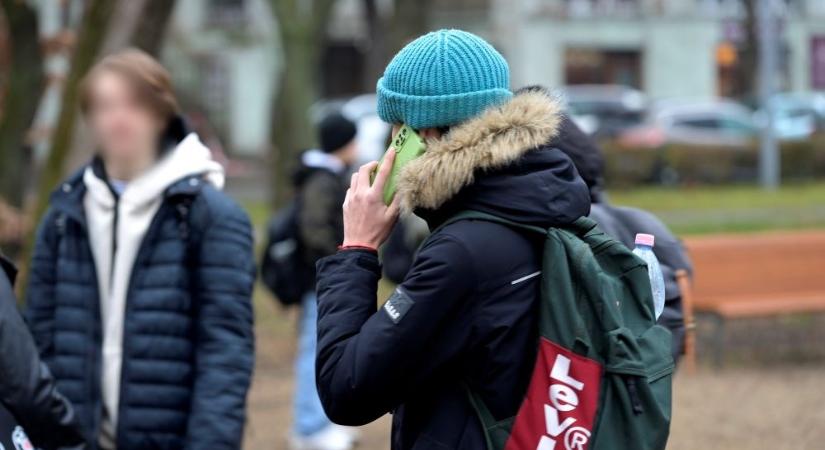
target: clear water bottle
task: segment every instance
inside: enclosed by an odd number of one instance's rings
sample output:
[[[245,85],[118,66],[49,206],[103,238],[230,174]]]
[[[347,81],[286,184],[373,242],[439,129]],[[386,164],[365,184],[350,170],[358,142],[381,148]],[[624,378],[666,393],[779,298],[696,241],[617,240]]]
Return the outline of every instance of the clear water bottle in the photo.
[[[654,304],[655,318],[658,320],[663,311],[665,303],[665,289],[663,275],[658,260],[653,251],[655,241],[655,237],[650,234],[638,233],[635,239],[635,248],[632,252],[645,261],[648,268],[648,273],[652,290]]]

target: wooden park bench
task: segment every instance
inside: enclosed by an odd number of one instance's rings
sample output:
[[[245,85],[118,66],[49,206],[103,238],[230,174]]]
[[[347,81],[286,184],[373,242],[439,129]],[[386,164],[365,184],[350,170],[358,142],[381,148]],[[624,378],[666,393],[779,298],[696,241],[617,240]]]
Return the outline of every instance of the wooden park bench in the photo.
[[[825,231],[790,231],[778,232],[713,236],[689,238],[685,242],[694,266],[693,286],[688,287],[687,277],[681,276],[686,307],[686,319],[690,347],[686,353],[686,364],[691,367],[694,363],[693,340],[693,311],[713,314],[717,320],[715,342],[715,363],[721,364],[726,340],[724,325],[726,320],[733,319],[772,316],[787,314],[825,312]]]

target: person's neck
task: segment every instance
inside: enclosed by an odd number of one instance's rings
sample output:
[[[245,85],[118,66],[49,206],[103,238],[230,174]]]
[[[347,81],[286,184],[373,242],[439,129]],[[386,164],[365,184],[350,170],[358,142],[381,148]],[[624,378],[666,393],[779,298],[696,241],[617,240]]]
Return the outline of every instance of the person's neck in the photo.
[[[140,159],[126,161],[113,159],[109,160],[104,160],[104,166],[109,179],[124,181],[128,182],[133,180],[148,170],[154,163],[156,159],[152,156],[148,156]]]

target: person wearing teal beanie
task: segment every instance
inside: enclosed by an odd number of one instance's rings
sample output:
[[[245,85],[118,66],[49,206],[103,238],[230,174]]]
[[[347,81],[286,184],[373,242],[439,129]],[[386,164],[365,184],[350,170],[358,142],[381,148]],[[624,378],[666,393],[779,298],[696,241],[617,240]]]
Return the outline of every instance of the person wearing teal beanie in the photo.
[[[462,122],[479,114],[491,106],[499,105],[512,97],[509,87],[509,66],[501,54],[485,41],[472,33],[453,29],[446,29],[432,32],[418,38],[402,49],[391,61],[377,84],[377,107],[380,118],[388,123],[408,125],[415,129],[448,127]]]
[[[320,260],[316,267],[318,303],[316,377],[319,398],[329,419],[340,425],[362,426],[389,412],[393,414],[391,450],[450,449],[454,450],[504,449],[509,430],[527,393],[534,366],[540,383],[549,379],[548,366],[537,361],[539,308],[542,266],[540,241],[512,227],[479,220],[449,221],[462,211],[477,211],[540,228],[565,227],[590,211],[590,192],[568,156],[550,144],[558,133],[562,115],[561,103],[544,92],[511,93],[506,60],[482,38],[460,30],[439,30],[417,38],[395,55],[377,84],[377,114],[397,130],[405,123],[427,141],[424,153],[395,170],[395,201],[385,206],[382,192],[393,167],[395,152],[390,148],[379,168],[375,162],[362,166],[353,177],[343,205],[344,239],[337,253]],[[395,224],[400,210],[422,217],[433,232],[419,248],[406,276],[376,311],[381,266],[378,251]],[[505,448],[536,449],[547,428],[541,416],[525,441],[511,443]],[[476,411],[488,411],[495,422],[496,447],[491,447]],[[523,404],[545,405],[546,388],[544,397]]]

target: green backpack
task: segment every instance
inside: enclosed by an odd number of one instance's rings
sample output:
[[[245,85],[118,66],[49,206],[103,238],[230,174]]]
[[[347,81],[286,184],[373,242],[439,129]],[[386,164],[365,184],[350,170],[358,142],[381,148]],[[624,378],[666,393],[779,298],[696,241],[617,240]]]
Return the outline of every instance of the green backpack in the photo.
[[[468,388],[468,396],[483,425],[488,450],[660,450],[666,448],[671,414],[671,386],[674,363],[671,356],[671,333],[655,322],[652,295],[646,265],[621,243],[604,234],[591,219],[581,218],[568,227],[547,229],[516,223],[485,213],[465,211],[450,219],[448,223],[463,220],[481,220],[503,224],[520,230],[545,236],[541,286],[541,299],[537,358],[526,395],[516,416],[500,421],[495,420],[479,397]]]

